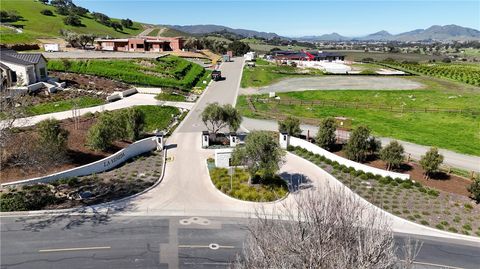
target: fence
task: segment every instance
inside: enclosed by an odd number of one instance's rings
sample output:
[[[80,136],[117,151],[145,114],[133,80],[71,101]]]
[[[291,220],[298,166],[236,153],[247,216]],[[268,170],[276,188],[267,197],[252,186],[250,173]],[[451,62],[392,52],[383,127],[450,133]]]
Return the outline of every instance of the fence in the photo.
[[[51,182],[63,178],[84,176],[102,172],[109,170],[123,163],[129,159],[146,152],[151,151],[157,148],[157,137],[149,137],[136,142],[110,156],[92,163],[46,176],[34,178],[12,182],[1,184],[2,187],[22,185]]]
[[[288,99],[287,100],[281,99],[277,99],[255,98],[247,97],[247,102],[250,108],[255,108],[254,103],[270,103],[280,105],[320,106],[323,107],[346,108],[359,109],[363,109],[378,110],[395,112],[402,113],[410,112],[413,113],[417,113],[421,112],[426,113],[451,113],[462,114],[475,115],[480,115],[480,110],[474,109],[465,109],[443,108],[421,108],[405,107],[387,106],[375,104],[367,103],[348,102],[342,101],[318,100],[306,101],[302,100]]]

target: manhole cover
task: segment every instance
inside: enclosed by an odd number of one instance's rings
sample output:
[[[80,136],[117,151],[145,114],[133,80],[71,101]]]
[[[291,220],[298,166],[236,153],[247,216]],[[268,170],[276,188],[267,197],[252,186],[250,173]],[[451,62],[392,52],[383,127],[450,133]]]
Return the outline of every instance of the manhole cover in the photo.
[[[215,243],[211,243],[209,246],[210,249],[214,250],[218,250],[220,247],[219,245]]]

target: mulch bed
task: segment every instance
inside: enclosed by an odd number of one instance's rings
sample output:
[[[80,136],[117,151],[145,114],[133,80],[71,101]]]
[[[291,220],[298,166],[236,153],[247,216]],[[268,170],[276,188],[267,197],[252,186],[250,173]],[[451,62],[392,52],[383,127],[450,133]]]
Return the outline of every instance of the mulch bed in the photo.
[[[392,170],[395,172],[409,174],[412,180],[419,182],[423,185],[440,190],[447,192],[469,197],[470,193],[468,192],[467,187],[471,184],[471,180],[461,177],[457,176],[453,174],[448,174],[441,172],[434,175],[428,180],[424,178],[424,171],[418,163],[413,162],[409,162],[403,164],[400,168]],[[377,159],[373,160],[369,160],[363,164],[378,168],[386,170],[386,164],[384,161]],[[342,157],[346,157],[344,150],[332,152],[335,154]]]
[[[0,171],[0,182],[2,183],[48,175],[54,173],[80,166],[102,159],[129,145],[131,143],[127,141],[118,141],[114,143],[114,147],[107,152],[97,151],[93,151],[86,146],[86,138],[88,130],[96,121],[96,117],[82,117],[79,122],[78,128],[75,128],[75,122],[71,119],[61,120],[61,126],[69,131],[68,142],[68,157],[63,164],[45,167],[41,170],[20,169],[17,167],[9,167],[8,164],[3,164]],[[26,128],[23,132],[28,132],[35,133],[35,129],[31,128]]]
[[[111,93],[115,91],[122,91],[133,87],[125,83],[101,77],[89,75],[63,72],[49,71],[49,76],[57,78],[62,82],[66,82],[66,86],[76,88],[88,90],[92,90],[98,92]]]

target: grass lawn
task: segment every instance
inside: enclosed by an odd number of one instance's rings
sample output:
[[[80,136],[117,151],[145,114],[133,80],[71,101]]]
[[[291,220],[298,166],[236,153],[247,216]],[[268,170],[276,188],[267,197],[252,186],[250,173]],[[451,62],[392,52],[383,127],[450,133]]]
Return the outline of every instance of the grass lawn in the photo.
[[[178,88],[184,90],[191,90],[204,75],[205,69],[199,65],[188,61],[176,56],[166,56],[156,60],[84,60],[50,60],[48,63],[49,70],[86,74],[99,76],[121,81],[131,84],[164,87]]]
[[[285,78],[303,76],[321,75],[324,73],[322,71],[314,69],[302,69],[284,65],[278,65],[262,60],[257,60],[258,66],[254,67],[244,67],[241,83],[241,88],[254,87],[259,87],[266,86]]]
[[[156,130],[165,130],[170,124],[172,120],[173,116],[179,115],[180,113],[179,109],[174,107],[170,107],[154,106],[144,105],[146,106],[137,106],[136,108],[140,109],[141,111],[145,113],[145,130],[149,132]]]
[[[219,190],[228,195],[237,199],[248,201],[263,202],[275,201],[287,195],[288,191],[285,181],[279,178],[277,178],[267,185],[263,184],[253,185],[248,185],[249,174],[244,169],[236,168],[233,177],[233,190],[230,189],[230,177],[226,168],[212,168],[210,170],[210,176],[214,184]]]
[[[316,120],[330,116],[343,116],[351,118],[353,126],[366,125],[370,127],[375,135],[394,138],[423,145],[434,146],[472,155],[480,155],[480,143],[473,143],[473,141],[480,141],[480,117],[466,114],[440,113],[400,113],[388,111],[348,108],[292,105],[279,105],[272,103],[255,102],[256,112],[251,110],[247,104],[245,96],[240,96],[237,105],[243,115],[247,117],[262,118],[270,118],[273,114],[291,115]],[[283,100],[293,99],[298,100],[323,100],[365,103],[389,106],[411,108],[443,108],[466,109],[478,109],[480,102],[480,88],[454,82],[424,77],[414,78],[427,86],[422,90],[382,91],[364,90],[311,91],[282,93],[277,94]]]
[[[60,29],[65,29],[81,33],[89,33],[103,36],[107,35],[113,37],[120,37],[137,35],[143,30],[140,23],[135,22],[132,29],[125,28],[120,32],[99,23],[92,19],[90,14],[81,18],[82,24],[85,26],[76,27],[64,24],[63,21],[64,16],[57,14],[54,7],[40,3],[39,1],[27,0],[1,0],[1,4],[2,10],[15,10],[24,19],[17,22],[12,23],[12,25],[23,25],[24,33],[22,34],[12,33],[2,34],[1,43],[16,43],[33,42],[36,38],[45,37],[56,37],[60,35]],[[39,12],[44,9],[48,9],[54,12],[54,16],[45,16]],[[112,19],[112,21],[120,21],[117,19]]]
[[[361,61],[366,58],[371,58],[377,61],[383,61],[388,58],[394,59],[400,61],[418,61],[416,62],[424,61],[433,60],[441,61],[445,56],[435,56],[422,54],[410,53],[398,53],[376,52],[366,52],[359,50],[326,50],[329,52],[334,52],[339,53],[346,56],[346,60],[353,61]]]
[[[96,106],[101,105],[105,103],[105,101],[101,99],[87,96],[84,97],[80,97],[67,100],[38,104],[27,108],[26,113],[31,116],[58,112],[71,110],[76,104],[77,108],[84,108]]]
[[[299,156],[312,162],[331,174],[349,188],[356,193],[378,207],[391,213],[398,216],[420,224],[438,229],[480,237],[480,205],[467,197],[436,190],[423,186],[419,182],[414,183],[409,180],[404,181],[376,176],[370,173],[364,173],[360,171],[356,171],[301,148],[295,147],[290,147],[289,151]]]
[[[170,101],[185,102],[185,96],[177,94],[169,93],[159,93],[155,98],[155,99],[160,100],[166,101]]]

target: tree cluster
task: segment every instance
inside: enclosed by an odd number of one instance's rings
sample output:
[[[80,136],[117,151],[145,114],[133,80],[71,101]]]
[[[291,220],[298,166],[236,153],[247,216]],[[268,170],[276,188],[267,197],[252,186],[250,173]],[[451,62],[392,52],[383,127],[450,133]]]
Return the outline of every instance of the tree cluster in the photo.
[[[121,139],[128,139],[132,141],[139,139],[144,129],[145,123],[145,116],[143,112],[137,108],[133,107],[125,110],[111,113],[107,112],[101,114],[96,123],[88,130],[87,139],[87,145],[94,150],[106,150],[112,147],[114,141]]]
[[[238,56],[239,56],[243,55],[251,50],[250,46],[247,44],[243,42],[236,40],[228,44],[227,49],[228,50],[233,52],[233,55]]]
[[[115,30],[120,31],[124,30],[122,24],[116,21],[112,21],[108,16],[102,13],[97,12],[93,12],[92,15],[94,19],[95,20],[100,23],[106,26],[111,27]],[[133,21],[132,24],[133,26]]]
[[[61,30],[61,33],[67,43],[68,43],[73,47],[80,47],[84,49],[85,49],[88,44],[93,44],[94,40],[96,36],[92,34],[80,34],[73,32],[65,30]]]
[[[200,38],[191,37],[187,38],[184,44],[184,48],[192,50],[198,50],[207,49],[215,53],[221,54],[225,54],[227,50],[226,47],[227,47],[227,43],[223,41],[210,39],[208,38]]]
[[[17,11],[13,10],[1,10],[0,13],[0,22],[14,22],[19,21],[22,17],[19,15]]]
[[[359,162],[363,162],[367,160],[368,157],[376,154],[381,148],[381,142],[374,137],[370,135],[370,129],[365,126],[359,126],[351,132],[350,137],[347,143],[346,148],[346,154],[349,159]]]
[[[47,16],[52,16],[54,15],[52,11],[48,9],[44,9],[40,11],[41,14]]]
[[[217,103],[211,103],[204,109],[201,115],[202,120],[206,127],[211,133],[215,134],[223,128],[228,127],[231,132],[238,130],[242,121],[242,117],[237,109],[228,104],[222,106]]]
[[[403,162],[404,158],[404,149],[402,145],[397,141],[393,140],[395,141],[392,141],[380,151],[380,159],[386,162],[387,166],[387,170],[389,170],[392,168],[397,167]]]

